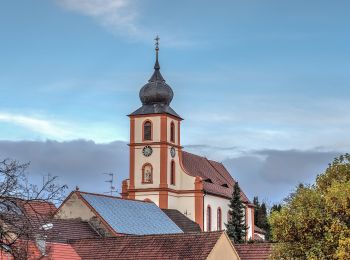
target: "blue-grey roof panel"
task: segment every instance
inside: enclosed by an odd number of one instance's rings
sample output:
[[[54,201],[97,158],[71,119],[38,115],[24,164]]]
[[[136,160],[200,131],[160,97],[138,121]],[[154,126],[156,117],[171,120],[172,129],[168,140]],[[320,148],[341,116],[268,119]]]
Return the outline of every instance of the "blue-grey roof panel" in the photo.
[[[117,233],[141,235],[153,234],[176,233],[182,233],[182,231],[159,207],[153,203],[131,200],[127,200],[116,198],[91,194],[80,193],[83,197],[100,215]]]

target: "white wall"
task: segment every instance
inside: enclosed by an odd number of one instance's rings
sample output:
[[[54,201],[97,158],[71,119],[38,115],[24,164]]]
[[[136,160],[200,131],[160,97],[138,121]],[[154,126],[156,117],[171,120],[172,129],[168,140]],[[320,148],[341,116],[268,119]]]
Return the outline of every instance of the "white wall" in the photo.
[[[213,231],[217,230],[217,211],[218,207],[220,207],[222,212],[222,228],[226,230],[225,223],[227,223],[227,219],[229,208],[229,199],[227,199],[210,195],[205,195],[204,198],[204,231],[208,231],[207,228],[207,208],[209,204],[211,207],[212,213],[211,230]],[[252,229],[253,224],[251,223],[253,222],[252,209],[248,208],[247,211],[248,222],[246,223],[248,227],[248,239],[253,238]],[[246,214],[244,211],[244,215]]]
[[[153,151],[150,157],[145,157],[142,152],[143,146],[139,146],[135,147],[135,188],[154,188],[159,187],[160,181],[160,149],[159,145],[153,145],[151,146]],[[153,183],[151,184],[142,184],[142,168],[144,164],[149,163],[152,165],[153,169]]]
[[[253,237],[253,217],[252,215],[253,213],[251,208],[247,208],[247,214],[248,212],[247,218],[248,216],[248,222],[246,224],[248,228],[248,240],[251,239],[253,239],[254,235]]]
[[[207,228],[207,208],[209,204],[210,206],[212,211],[211,218],[211,231],[213,231],[217,230],[217,210],[220,206],[222,214],[222,223],[221,225],[224,230],[225,228],[225,223],[227,223],[227,214],[229,210],[229,200],[223,198],[210,195],[209,196],[208,194],[204,196],[204,225],[204,231],[208,231]]]
[[[141,143],[143,138],[142,135],[143,131],[142,126],[143,128],[143,123],[148,120],[152,122],[152,132],[153,142],[159,142],[160,140],[160,116],[152,116],[150,117],[141,117],[135,118],[135,142],[137,143]]]

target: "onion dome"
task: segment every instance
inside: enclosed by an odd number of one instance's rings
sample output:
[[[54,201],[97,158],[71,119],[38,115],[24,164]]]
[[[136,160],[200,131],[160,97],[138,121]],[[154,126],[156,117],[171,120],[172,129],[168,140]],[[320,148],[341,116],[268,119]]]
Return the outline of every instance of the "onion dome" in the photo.
[[[139,97],[142,103],[142,107],[141,107],[129,115],[131,116],[136,115],[161,114],[166,113],[182,119],[170,106],[172,100],[174,95],[172,88],[166,83],[163,77],[160,72],[160,67],[158,59],[159,45],[159,38],[157,35],[156,42],[156,59],[154,67],[154,72],[147,84],[146,84],[141,88],[139,93]]]
[[[160,104],[169,105],[173,98],[173,92],[171,88],[165,81],[160,72],[160,66],[158,60],[158,53],[159,49],[158,42],[157,40],[156,47],[156,61],[154,67],[154,72],[147,84],[142,87],[139,93],[139,96],[142,103],[144,105]],[[158,36],[157,38],[159,40]]]

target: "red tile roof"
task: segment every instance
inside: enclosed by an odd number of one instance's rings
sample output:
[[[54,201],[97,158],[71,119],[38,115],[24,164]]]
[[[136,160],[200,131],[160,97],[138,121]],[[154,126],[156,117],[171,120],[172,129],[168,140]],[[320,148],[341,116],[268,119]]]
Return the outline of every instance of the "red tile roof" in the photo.
[[[191,259],[195,260],[202,259],[206,259],[223,232],[218,232],[191,233],[173,234],[152,235],[134,236],[124,236],[99,239],[88,239],[72,241],[72,246],[82,259],[121,259],[125,260],[138,259],[146,260],[175,259]]]
[[[53,242],[65,243],[69,240],[75,239],[94,238],[99,238],[100,236],[90,225],[88,222],[75,219],[50,219],[46,224],[51,223],[53,227],[45,232],[48,241]]]
[[[39,200],[32,200],[30,201],[24,201],[24,204],[23,204],[26,214],[31,215],[52,216],[55,212],[57,209],[55,205],[53,203],[45,201]]]
[[[73,248],[72,246],[68,244],[58,243],[49,243],[48,248],[48,256],[42,259],[53,260],[80,260],[82,259]]]
[[[187,173],[193,177],[200,176],[203,180],[203,187],[205,191],[211,194],[222,196],[227,198],[231,198],[235,181],[231,175],[227,170],[223,164],[215,161],[209,160],[207,158],[196,155],[183,151],[182,152],[183,164]],[[241,195],[242,201],[246,203],[251,203],[242,190]],[[229,187],[225,187],[226,184]]]
[[[241,260],[268,260],[270,255],[272,252],[272,245],[274,244],[268,243],[254,243],[250,244],[234,244],[234,246]]]
[[[81,260],[81,257],[78,255],[70,244],[58,243],[46,243],[45,255],[43,255],[39,249],[34,241],[27,241],[21,240],[23,241],[17,241],[17,246],[20,247],[18,252],[20,257],[24,257],[29,260],[35,260],[39,259],[44,260]]]

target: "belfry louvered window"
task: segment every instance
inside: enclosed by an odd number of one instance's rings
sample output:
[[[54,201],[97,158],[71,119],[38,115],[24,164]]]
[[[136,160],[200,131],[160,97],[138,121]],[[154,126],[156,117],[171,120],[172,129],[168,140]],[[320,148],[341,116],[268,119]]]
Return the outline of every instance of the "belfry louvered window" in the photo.
[[[146,140],[152,140],[152,123],[150,121],[146,121],[144,124],[143,129],[143,139]]]

